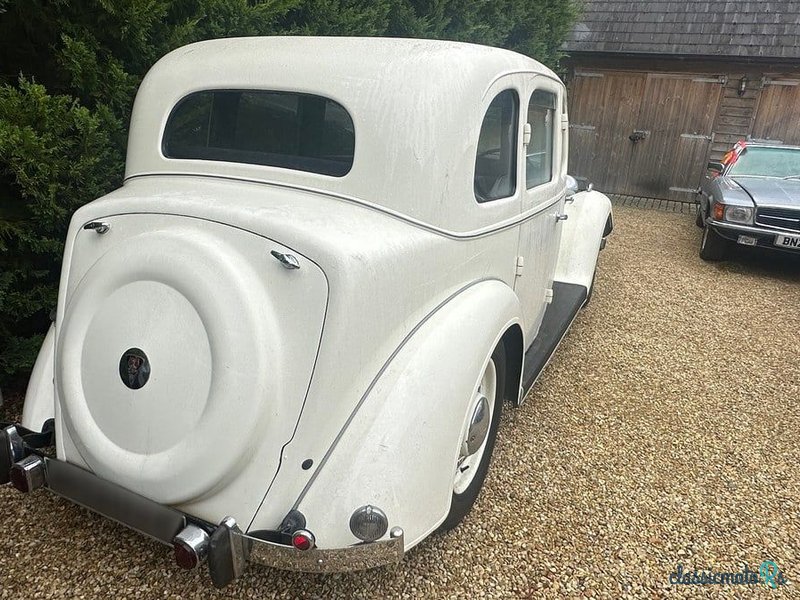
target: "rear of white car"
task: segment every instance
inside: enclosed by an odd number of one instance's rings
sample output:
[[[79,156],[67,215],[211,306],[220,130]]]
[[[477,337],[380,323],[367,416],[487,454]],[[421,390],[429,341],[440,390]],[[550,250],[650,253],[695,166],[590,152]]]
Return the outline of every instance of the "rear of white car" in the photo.
[[[468,512],[486,476],[503,401],[520,402],[590,292],[597,255],[611,229],[610,202],[599,192],[576,194],[564,211],[568,124],[561,81],[544,66],[512,52],[448,42],[333,38],[258,38],[205,42],[177,50],[158,63],[142,83],[132,117],[125,185],[77,211],[67,237],[55,324],[42,350],[26,400],[24,425],[42,436],[13,425],[0,432],[0,473],[10,463],[15,486],[25,492],[41,486],[174,547],[177,563],[190,569],[207,559],[214,584],[222,587],[240,574],[248,562],[304,571],[352,570],[393,562],[439,527],[452,527]],[[482,123],[501,121],[508,172],[492,199],[476,197]],[[540,182],[526,180],[531,117],[517,105],[547,88],[543,152],[553,154]],[[514,99],[499,121],[492,111],[494,97]],[[53,429],[57,456],[43,452]]]

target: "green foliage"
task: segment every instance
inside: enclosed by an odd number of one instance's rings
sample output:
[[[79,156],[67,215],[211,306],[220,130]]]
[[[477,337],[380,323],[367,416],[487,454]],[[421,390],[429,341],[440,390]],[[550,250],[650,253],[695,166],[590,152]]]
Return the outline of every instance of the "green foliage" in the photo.
[[[202,39],[236,36],[287,34],[320,35],[380,35],[453,39],[511,48],[555,66],[560,57],[559,47],[578,12],[576,0],[0,0],[0,386],[30,370],[56,300],[63,240],[73,210],[119,186],[123,174],[127,128],[136,88],[151,65],[171,49]]]

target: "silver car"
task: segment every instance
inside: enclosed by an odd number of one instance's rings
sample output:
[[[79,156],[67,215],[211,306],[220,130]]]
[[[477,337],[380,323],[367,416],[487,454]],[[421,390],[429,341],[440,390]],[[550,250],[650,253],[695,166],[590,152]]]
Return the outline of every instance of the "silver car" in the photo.
[[[780,146],[742,141],[726,154],[721,163],[710,163],[700,189],[697,225],[704,228],[700,250],[700,258],[710,261],[723,260],[735,245],[756,246],[771,249],[800,253],[800,147]]]

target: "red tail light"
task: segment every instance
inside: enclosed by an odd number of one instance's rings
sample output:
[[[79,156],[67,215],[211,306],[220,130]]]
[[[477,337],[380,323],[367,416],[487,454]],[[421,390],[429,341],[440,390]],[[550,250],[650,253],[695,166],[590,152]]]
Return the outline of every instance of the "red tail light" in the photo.
[[[199,556],[190,548],[182,543],[174,542],[173,544],[175,560],[179,567],[188,570],[194,569],[200,562]]]
[[[315,538],[313,534],[306,530],[297,530],[292,536],[292,544],[297,550],[306,551],[312,549],[315,544]]]
[[[209,545],[209,535],[201,528],[193,524],[189,524],[173,539],[173,546],[175,559],[178,566],[184,569],[190,570],[195,568],[200,564],[207,554]]]

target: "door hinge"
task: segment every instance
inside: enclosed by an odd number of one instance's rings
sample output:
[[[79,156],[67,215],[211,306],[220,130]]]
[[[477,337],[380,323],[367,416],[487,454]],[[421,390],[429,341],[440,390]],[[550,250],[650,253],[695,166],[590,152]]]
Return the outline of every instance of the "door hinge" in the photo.
[[[551,304],[553,299],[553,289],[548,287],[545,291],[545,303],[547,304]]]
[[[516,267],[516,271],[515,273],[516,277],[521,277],[523,273],[524,265],[524,257],[520,256],[517,257]]]

